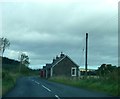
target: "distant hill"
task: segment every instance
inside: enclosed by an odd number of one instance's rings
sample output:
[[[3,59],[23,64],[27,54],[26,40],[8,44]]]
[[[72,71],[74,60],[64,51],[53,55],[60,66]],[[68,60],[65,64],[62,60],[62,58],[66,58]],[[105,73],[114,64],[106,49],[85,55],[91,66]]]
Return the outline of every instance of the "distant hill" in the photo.
[[[12,59],[6,58],[8,57],[3,57],[2,60],[2,69],[10,70],[13,69],[17,69],[20,63],[19,61]]]
[[[18,73],[19,71],[20,66],[20,62],[16,60],[7,58],[8,57],[3,57],[2,60],[2,69],[5,70],[6,70],[13,73]],[[39,75],[39,70],[33,70],[24,65],[21,65],[21,73],[24,74],[29,75],[27,74],[33,75],[31,74],[35,75],[33,74]],[[0,57],[1,59],[1,55]]]
[[[7,58],[5,57],[3,57],[2,60],[2,64],[11,64],[18,65],[20,62],[16,60]]]

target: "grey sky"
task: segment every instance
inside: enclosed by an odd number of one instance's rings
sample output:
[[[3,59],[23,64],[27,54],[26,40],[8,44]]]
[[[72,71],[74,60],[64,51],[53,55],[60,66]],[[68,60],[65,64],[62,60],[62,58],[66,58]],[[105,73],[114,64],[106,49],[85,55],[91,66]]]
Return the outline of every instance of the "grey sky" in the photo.
[[[83,48],[85,48],[85,33],[87,32],[89,33],[88,62],[89,68],[96,68],[104,63],[109,63],[114,65],[118,65],[118,13],[118,9],[117,0],[83,0],[59,1],[57,2],[53,0],[50,2],[46,1],[32,2],[1,2],[2,24],[2,35],[10,40],[11,44],[10,48],[5,51],[5,56],[12,58],[18,58],[19,52],[25,52],[29,55],[31,63],[30,66],[33,68],[41,68],[45,64],[51,62],[53,58],[61,52],[61,51],[69,56],[78,64],[82,67],[84,66],[84,55]]]

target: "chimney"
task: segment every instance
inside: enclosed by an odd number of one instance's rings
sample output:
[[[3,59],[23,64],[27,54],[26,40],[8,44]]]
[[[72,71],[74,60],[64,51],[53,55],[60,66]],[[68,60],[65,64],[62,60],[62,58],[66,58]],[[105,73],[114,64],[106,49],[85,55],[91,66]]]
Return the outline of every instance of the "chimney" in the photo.
[[[55,63],[55,58],[53,58],[53,62],[51,63]]]
[[[45,67],[47,66],[43,66],[43,69],[47,68]]]
[[[57,61],[59,58],[57,54],[56,59]]]
[[[65,55],[64,56],[63,52],[61,52],[60,56],[62,59]]]

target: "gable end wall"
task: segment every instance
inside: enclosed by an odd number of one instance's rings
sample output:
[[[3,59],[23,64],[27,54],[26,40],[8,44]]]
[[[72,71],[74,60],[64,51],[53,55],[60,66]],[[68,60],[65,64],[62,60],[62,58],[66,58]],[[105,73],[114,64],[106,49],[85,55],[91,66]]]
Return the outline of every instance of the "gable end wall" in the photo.
[[[75,64],[67,57],[66,57],[61,61],[57,64],[57,65],[53,67],[53,76],[67,76],[71,77],[71,69],[72,67],[76,67],[77,69],[78,72],[78,70],[79,67],[75,65],[77,64]],[[77,72],[76,76],[78,76],[78,73],[77,71],[76,74]]]

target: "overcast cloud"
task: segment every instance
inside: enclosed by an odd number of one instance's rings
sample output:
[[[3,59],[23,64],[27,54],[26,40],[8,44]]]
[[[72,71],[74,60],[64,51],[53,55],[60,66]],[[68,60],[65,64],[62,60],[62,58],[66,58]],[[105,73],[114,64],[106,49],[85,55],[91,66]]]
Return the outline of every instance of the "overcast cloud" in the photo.
[[[88,62],[88,68],[96,68],[104,63],[108,63],[114,65],[118,65],[118,9],[117,0],[79,0],[55,2],[56,1],[48,2],[44,2],[41,1],[37,2],[1,2],[2,24],[2,36],[8,38],[11,43],[10,49],[6,49],[4,56],[15,59],[17,59],[21,52],[25,52],[29,55],[31,64],[30,65],[31,68],[41,68],[45,64],[51,62],[54,57],[62,52],[67,55],[80,66],[84,68],[84,54],[83,49],[85,49],[85,33],[87,32],[89,33]]]

